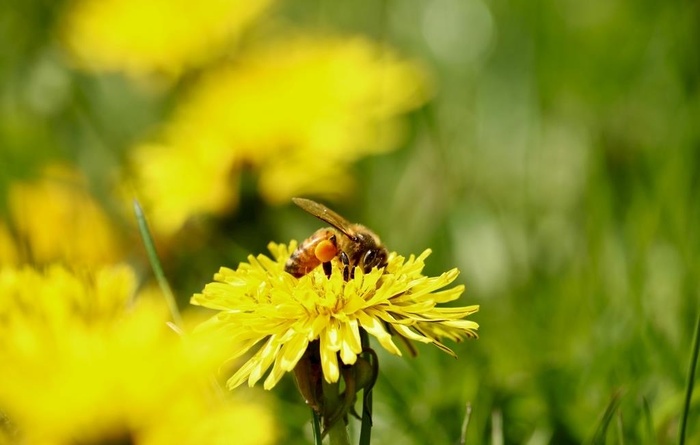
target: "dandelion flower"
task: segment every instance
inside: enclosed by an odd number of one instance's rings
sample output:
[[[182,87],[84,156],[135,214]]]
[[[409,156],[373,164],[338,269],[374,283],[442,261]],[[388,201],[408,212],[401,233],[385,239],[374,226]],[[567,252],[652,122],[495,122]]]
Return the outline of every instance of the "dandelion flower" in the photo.
[[[264,382],[265,389],[274,388],[285,372],[293,370],[311,343],[318,341],[323,378],[330,383],[339,381],[341,365],[353,365],[362,351],[360,329],[375,337],[386,350],[397,355],[402,355],[392,337],[392,333],[405,339],[435,345],[450,355],[454,353],[439,340],[445,338],[457,341],[466,337],[475,337],[478,324],[464,318],[478,311],[478,306],[442,307],[437,305],[456,300],[464,290],[462,284],[445,290],[456,278],[459,271],[453,269],[436,277],[424,276],[422,272],[429,249],[417,257],[405,258],[395,253],[390,254],[386,268],[373,270],[366,274],[356,267],[353,277],[345,282],[339,265],[335,261],[329,278],[320,267],[297,279],[284,271],[285,262],[297,245],[293,241],[289,246],[270,244],[273,259],[263,255],[251,256],[235,270],[223,268],[214,276],[215,282],[206,285],[202,293],[193,295],[191,303],[220,311],[200,326],[201,331],[214,331],[235,345],[234,359],[254,349],[254,353],[228,381],[229,388],[234,388],[246,381],[252,386],[272,368]]]
[[[349,172],[352,163],[367,155],[389,151],[399,147],[402,135],[400,115],[423,104],[431,94],[425,71],[416,63],[401,58],[393,52],[365,39],[315,36],[296,36],[249,49],[230,64],[207,74],[191,90],[180,105],[158,141],[136,147],[132,158],[134,182],[147,207],[155,230],[166,235],[176,231],[191,215],[221,214],[235,207],[241,174],[246,170],[253,172],[260,195],[269,203],[280,204],[297,195],[336,196],[349,193],[353,183]]]
[[[122,251],[116,230],[106,214],[97,202],[90,196],[85,179],[76,170],[64,165],[50,165],[44,169],[40,177],[32,181],[16,182],[10,185],[8,193],[8,204],[11,221],[20,246],[25,250],[17,249],[25,261],[42,264],[60,261],[73,264],[107,264],[117,261],[122,255]]]
[[[164,0],[150,0],[145,2],[136,0],[77,0],[72,2],[66,13],[62,24],[64,44],[72,56],[82,65],[89,69],[108,71],[122,70],[135,77],[142,77],[153,73],[177,76],[187,68],[195,67],[222,52],[227,45],[231,45],[250,24],[265,11],[272,0],[201,0],[196,2]]]
[[[17,443],[36,443],[56,445],[83,443],[131,443],[137,445],[224,443],[265,444],[271,442],[274,429],[269,416],[261,407],[243,403],[234,405],[213,401],[207,385],[208,378],[222,358],[214,342],[189,336],[182,339],[167,327],[164,307],[145,297],[134,302],[136,280],[133,271],[125,266],[103,268],[98,271],[74,273],[60,266],[52,266],[42,272],[29,268],[0,270],[0,377],[0,381],[12,383],[0,385],[0,406],[16,430]]]

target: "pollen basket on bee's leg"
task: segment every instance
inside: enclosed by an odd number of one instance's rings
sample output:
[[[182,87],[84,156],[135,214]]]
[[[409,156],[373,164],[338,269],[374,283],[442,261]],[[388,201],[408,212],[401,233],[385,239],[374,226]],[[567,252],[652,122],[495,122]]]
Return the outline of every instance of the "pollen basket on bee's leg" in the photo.
[[[338,252],[338,248],[334,243],[329,240],[324,240],[319,242],[315,248],[314,253],[317,259],[322,263],[326,263],[332,260],[336,256]]]

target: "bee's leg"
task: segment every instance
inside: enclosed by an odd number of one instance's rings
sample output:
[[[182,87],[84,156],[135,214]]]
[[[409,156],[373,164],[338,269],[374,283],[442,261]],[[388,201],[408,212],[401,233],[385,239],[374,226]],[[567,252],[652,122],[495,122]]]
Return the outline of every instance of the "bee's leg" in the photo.
[[[350,277],[350,266],[349,259],[346,253],[341,251],[340,256],[340,260],[344,267],[343,268],[343,275],[344,281],[349,281]]]
[[[329,279],[331,275],[332,269],[331,260],[338,255],[337,237],[333,234],[327,239],[320,240],[314,249],[314,254],[316,258],[322,265],[324,273]]]
[[[328,262],[326,262],[322,263],[323,270],[328,279],[329,278],[330,278],[332,271],[332,265],[330,261]]]

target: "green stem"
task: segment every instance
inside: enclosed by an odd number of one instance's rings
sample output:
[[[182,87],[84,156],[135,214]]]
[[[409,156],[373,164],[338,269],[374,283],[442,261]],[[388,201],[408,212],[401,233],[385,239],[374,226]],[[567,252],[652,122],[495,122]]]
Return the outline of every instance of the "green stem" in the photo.
[[[696,369],[700,347],[700,311],[696,320],[695,333],[692,349],[687,380],[687,384],[684,404],[679,431],[679,445],[685,445],[685,436],[687,424],[694,384]]]
[[[322,445],[322,437],[320,423],[320,417],[318,413],[312,408],[312,424],[314,441],[314,445]]]
[[[342,409],[343,402],[340,396],[339,387],[339,382],[329,383],[323,379],[323,411],[324,423],[338,412],[339,409]],[[337,418],[329,425],[324,425],[330,440],[329,445],[350,445],[348,433],[344,416],[339,417],[341,418]]]
[[[133,204],[135,214],[142,239],[152,268],[160,288],[166,300],[174,324],[181,329],[182,326],[182,319],[175,299],[172,291],[168,283],[162,268],[146,218],[140,205],[138,200],[134,199]]]
[[[330,428],[328,432],[330,441],[329,444],[332,445],[350,445],[349,436],[345,424],[341,419],[333,424]]]
[[[359,445],[369,445],[371,440],[372,417],[372,388],[363,390],[363,395],[362,418]],[[360,330],[361,345],[363,350],[369,349],[369,340],[367,332],[363,329]],[[372,359],[376,360],[376,356]]]
[[[471,403],[467,402],[466,404],[465,415],[462,426],[462,429],[460,439],[460,445],[466,445],[466,437],[469,424],[472,410]]]

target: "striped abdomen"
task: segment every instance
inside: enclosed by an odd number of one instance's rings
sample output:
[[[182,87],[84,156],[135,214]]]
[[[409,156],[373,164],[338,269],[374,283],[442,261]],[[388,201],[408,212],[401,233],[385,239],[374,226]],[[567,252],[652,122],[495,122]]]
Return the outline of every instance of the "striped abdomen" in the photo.
[[[305,275],[322,263],[316,255],[316,249],[319,244],[324,241],[332,241],[335,246],[337,235],[335,230],[331,228],[322,228],[313,233],[310,237],[304,240],[291,255],[285,265],[285,271],[298,278]]]

